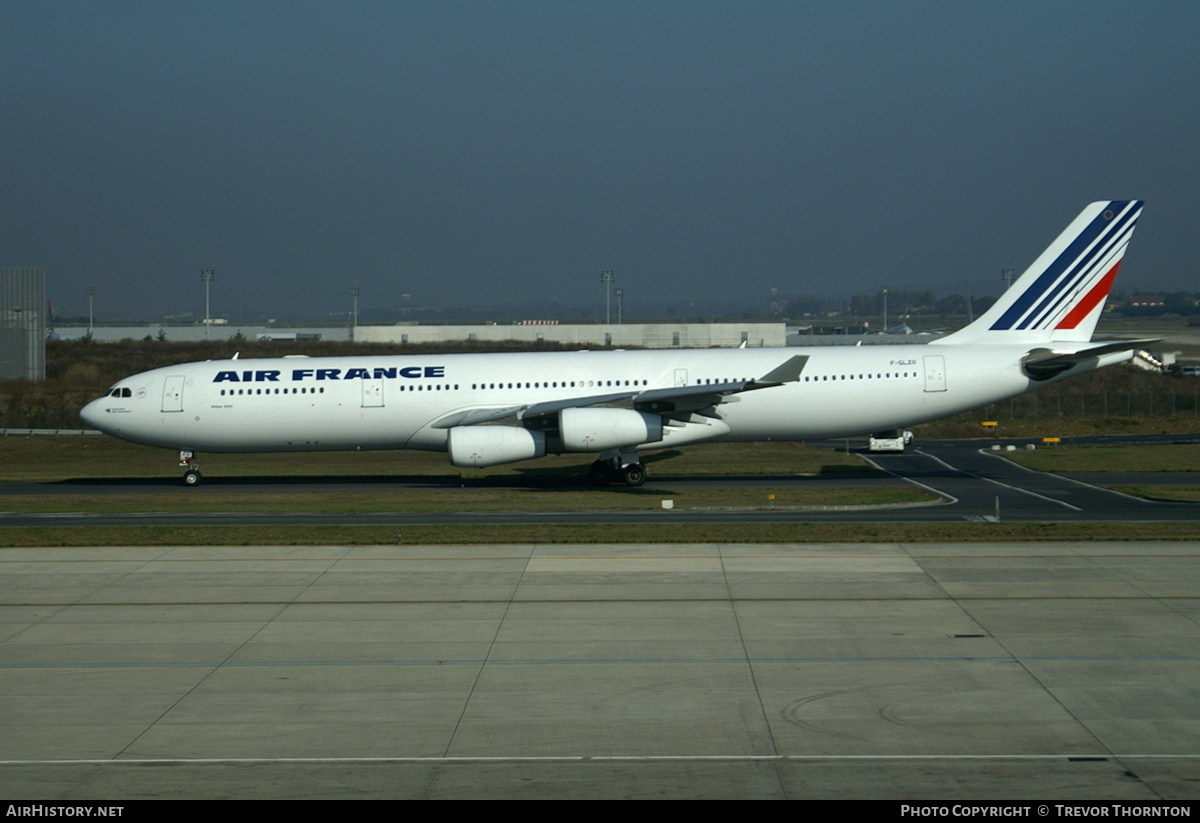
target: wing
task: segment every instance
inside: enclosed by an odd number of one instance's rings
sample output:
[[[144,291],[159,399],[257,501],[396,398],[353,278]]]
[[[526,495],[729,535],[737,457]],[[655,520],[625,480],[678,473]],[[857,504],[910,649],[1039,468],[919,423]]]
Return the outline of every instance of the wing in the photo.
[[[657,413],[669,417],[675,415],[684,416],[728,402],[732,396],[745,392],[770,388],[798,380],[809,358],[805,355],[795,355],[760,377],[751,380],[589,395],[524,405],[458,410],[433,422],[431,427],[444,429],[510,420],[523,423],[551,417],[568,408],[609,405],[631,406],[634,410]]]

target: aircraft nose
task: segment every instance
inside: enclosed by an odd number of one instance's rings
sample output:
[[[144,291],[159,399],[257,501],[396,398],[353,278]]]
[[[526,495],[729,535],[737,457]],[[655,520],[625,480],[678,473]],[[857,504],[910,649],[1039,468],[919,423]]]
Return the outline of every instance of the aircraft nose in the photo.
[[[102,400],[93,400],[81,409],[80,414],[80,418],[85,424],[91,428],[102,430],[102,422],[104,415],[104,411],[101,405]]]

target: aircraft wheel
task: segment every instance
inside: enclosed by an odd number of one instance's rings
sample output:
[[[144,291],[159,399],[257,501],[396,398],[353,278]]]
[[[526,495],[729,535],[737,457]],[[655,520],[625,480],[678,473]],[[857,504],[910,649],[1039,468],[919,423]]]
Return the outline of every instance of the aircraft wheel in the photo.
[[[185,472],[183,476],[183,483],[187,486],[195,486],[199,484],[202,478],[201,473],[197,470],[192,469]]]
[[[622,476],[625,483],[630,486],[640,486],[647,480],[648,473],[644,465],[639,463],[635,463],[627,466],[622,469]]]
[[[605,486],[611,483],[614,478],[614,470],[609,462],[598,460],[593,463],[589,470],[589,480],[592,485],[599,486]]]

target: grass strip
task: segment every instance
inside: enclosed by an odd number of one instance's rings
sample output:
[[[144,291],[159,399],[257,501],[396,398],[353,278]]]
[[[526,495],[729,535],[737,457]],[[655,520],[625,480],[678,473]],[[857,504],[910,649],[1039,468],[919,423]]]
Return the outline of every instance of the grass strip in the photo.
[[[374,545],[403,543],[407,545],[569,543],[828,543],[1054,541],[1169,541],[1200,540],[1200,523],[878,523],[736,524],[484,525],[338,526],[250,526],[0,527],[0,547],[103,546]]]
[[[519,490],[489,487],[425,489],[379,492],[204,493],[154,494],[103,494],[7,495],[0,497],[0,510],[7,512],[38,513],[88,512],[93,513],[168,512],[309,513],[353,513],[650,510],[661,509],[664,498],[673,501],[675,510],[732,508],[741,509],[795,508],[841,506],[877,506],[934,502],[939,497],[909,486],[820,486],[812,488],[707,488],[682,491],[635,489],[620,486],[603,489]]]
[[[1200,444],[1138,444],[1117,446],[1097,445],[1080,445],[1044,447],[1031,451],[997,452],[1002,456],[1025,467],[1039,471],[1062,473],[1167,472],[1195,472],[1200,470]]]
[[[566,454],[481,469],[464,469],[451,466],[445,453],[383,450],[373,451],[243,454],[199,454],[200,470],[210,478],[338,477],[345,476],[388,478],[434,477],[460,479],[465,482],[494,478],[529,477],[585,477],[595,455]],[[105,436],[0,437],[0,482],[52,482],[83,479],[143,478],[176,479],[182,476],[176,452],[128,443]],[[828,449],[808,448],[793,442],[699,444],[682,450],[668,449],[643,454],[652,475],[839,474],[872,474],[859,457]]]
[[[1134,496],[1154,500],[1163,500],[1193,502],[1200,502],[1200,486],[1159,486],[1111,486],[1111,490]]]

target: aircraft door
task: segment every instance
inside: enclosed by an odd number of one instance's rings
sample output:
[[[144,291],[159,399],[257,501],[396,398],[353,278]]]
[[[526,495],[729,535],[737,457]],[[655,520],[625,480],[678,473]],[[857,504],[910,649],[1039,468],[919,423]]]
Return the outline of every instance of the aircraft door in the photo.
[[[946,382],[945,359],[943,355],[928,355],[923,358],[924,362],[925,382],[925,392],[939,392],[947,390]]]
[[[380,407],[384,406],[383,386],[383,380],[362,380],[362,407]]]
[[[675,380],[674,385],[678,387],[688,386],[688,374],[687,369],[675,369]]]
[[[185,380],[185,375],[166,376],[164,386],[161,411],[166,412],[183,412],[183,407],[182,397]]]

